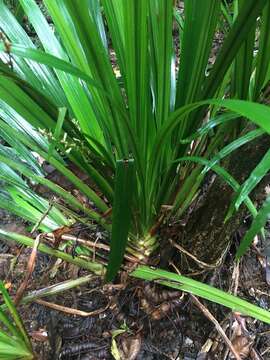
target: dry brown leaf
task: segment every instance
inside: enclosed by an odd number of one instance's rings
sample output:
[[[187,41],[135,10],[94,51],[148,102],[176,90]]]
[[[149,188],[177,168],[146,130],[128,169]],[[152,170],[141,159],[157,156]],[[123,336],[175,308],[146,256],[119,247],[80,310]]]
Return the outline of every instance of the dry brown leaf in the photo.
[[[44,342],[48,340],[48,334],[46,330],[44,329],[39,329],[39,330],[31,332],[30,335],[33,339],[40,342]]]
[[[238,335],[240,336],[236,336],[232,341],[232,344],[237,353],[241,356],[241,359],[246,359],[249,355],[251,348],[251,346],[253,341],[249,338],[248,337],[243,335]]]
[[[142,339],[141,338],[141,334],[136,334],[136,335],[122,338],[123,360],[135,360],[141,348]]]

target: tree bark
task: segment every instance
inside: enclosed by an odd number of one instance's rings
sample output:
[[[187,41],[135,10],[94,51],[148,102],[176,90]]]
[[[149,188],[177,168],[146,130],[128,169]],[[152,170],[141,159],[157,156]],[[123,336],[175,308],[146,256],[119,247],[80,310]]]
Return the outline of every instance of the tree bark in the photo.
[[[227,249],[230,244],[232,237],[239,228],[244,218],[247,214],[247,210],[245,204],[241,205],[240,209],[228,222],[224,224],[224,220],[232,200],[233,190],[217,175],[210,187],[203,202],[193,210],[177,241],[188,254],[180,250],[181,254],[181,258],[185,260],[182,264],[186,270],[194,267],[194,262],[200,265],[200,261],[213,266],[219,262],[225,254]],[[243,146],[232,154],[229,159],[226,167],[229,173],[241,184],[249,175],[252,170],[253,170],[269,148],[270,142],[270,137],[265,135]],[[257,186],[253,191],[251,195],[252,200],[256,203],[260,203],[265,197],[265,187],[269,182],[269,176],[266,176]],[[199,262],[193,260],[189,254],[192,254]]]

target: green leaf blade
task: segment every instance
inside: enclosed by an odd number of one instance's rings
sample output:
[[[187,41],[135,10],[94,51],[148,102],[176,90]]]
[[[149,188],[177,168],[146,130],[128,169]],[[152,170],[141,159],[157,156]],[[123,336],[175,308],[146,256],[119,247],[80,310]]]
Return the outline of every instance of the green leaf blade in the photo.
[[[222,305],[228,307],[234,311],[238,311],[245,315],[251,316],[264,322],[270,324],[270,312],[232,295],[208,285],[181,275],[180,275],[159,269],[154,269],[144,266],[140,266],[130,274],[132,276],[149,281],[158,281],[160,284],[187,292]]]
[[[121,160],[117,161],[115,184],[115,191],[113,209],[113,214],[112,231],[110,247],[109,261],[106,276],[106,281],[112,281],[116,275],[122,263],[128,238],[128,234],[130,226],[132,213],[131,211],[133,190],[134,172],[134,160],[130,159],[131,160]]]

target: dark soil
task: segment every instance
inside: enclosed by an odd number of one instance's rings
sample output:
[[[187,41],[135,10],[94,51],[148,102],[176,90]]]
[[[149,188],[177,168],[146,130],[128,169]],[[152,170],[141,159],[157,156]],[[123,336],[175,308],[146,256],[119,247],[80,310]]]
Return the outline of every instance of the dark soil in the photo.
[[[37,358],[41,360],[74,359],[114,359],[111,353],[112,338],[118,330],[122,330],[115,338],[117,348],[123,359],[142,359],[146,360],[163,359],[229,359],[227,348],[211,323],[194,304],[189,295],[169,291],[139,280],[126,280],[124,272],[114,285],[103,285],[101,278],[94,276],[87,285],[81,286],[54,296],[41,299],[48,302],[87,312],[100,310],[100,314],[85,316],[70,315],[34,302],[28,305],[20,305],[19,311],[31,336]],[[264,258],[260,252],[262,245],[259,241],[241,261],[239,272],[239,282],[236,294],[266,309],[270,309],[270,292],[266,280]],[[36,260],[36,266],[26,293],[69,279],[87,274],[72,265],[62,263],[55,267],[55,260],[43,254],[39,254]],[[31,249],[19,249],[17,244],[1,242],[1,256],[8,253],[18,257],[14,269],[10,270],[11,258],[1,257],[1,278],[11,283],[10,294],[15,296],[16,290],[23,280]],[[242,359],[270,359],[270,327],[250,318],[241,318],[245,323],[248,333],[242,333],[242,338],[252,340],[252,351],[250,356]],[[233,259],[237,243],[241,236],[242,228],[235,237],[234,242],[223,264],[204,279],[208,282],[224,291],[232,290],[234,286],[232,276],[234,265]],[[239,325],[233,313],[221,306],[201,300],[221,324],[229,337],[233,340],[233,331]],[[3,212],[1,225],[21,232],[26,225],[19,222],[17,218],[10,217]],[[54,275],[52,269],[57,269]],[[176,226],[172,231],[177,232]],[[210,344],[209,349],[205,344]]]

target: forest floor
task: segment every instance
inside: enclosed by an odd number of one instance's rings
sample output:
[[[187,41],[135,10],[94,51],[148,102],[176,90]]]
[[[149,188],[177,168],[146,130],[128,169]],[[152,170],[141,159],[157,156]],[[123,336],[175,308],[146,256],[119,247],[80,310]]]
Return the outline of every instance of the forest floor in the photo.
[[[118,351],[122,359],[132,360],[177,359],[189,360],[196,359],[229,359],[233,358],[213,322],[206,318],[203,310],[190,295],[168,291],[138,280],[126,281],[125,272],[114,285],[103,285],[100,277],[94,276],[86,284],[53,296],[43,298],[26,305],[20,305],[19,310],[31,338],[36,353],[39,360],[73,359],[114,359],[111,351]],[[246,225],[243,222],[243,228],[236,234],[232,245],[222,265],[215,269],[208,278],[207,282],[225,291],[229,291],[265,309],[270,309],[270,293],[266,278],[265,260],[261,252],[260,239],[243,258],[238,269],[233,261],[237,242]],[[270,330],[268,326],[259,321],[236,314],[223,307],[200,299],[200,304],[208,309],[219,323],[243,359],[270,359]],[[62,262],[39,253],[35,262],[35,268],[27,287],[25,295],[35,291],[66,280],[77,278],[88,274],[75,266]],[[15,295],[26,274],[31,249],[18,246],[14,243],[0,242],[0,276],[9,286],[10,295]],[[1,211],[1,227],[14,231],[25,233],[26,225],[19,220]],[[75,226],[72,234],[81,238],[95,239],[102,236],[98,228],[78,230]],[[179,230],[173,228],[174,234]]]

